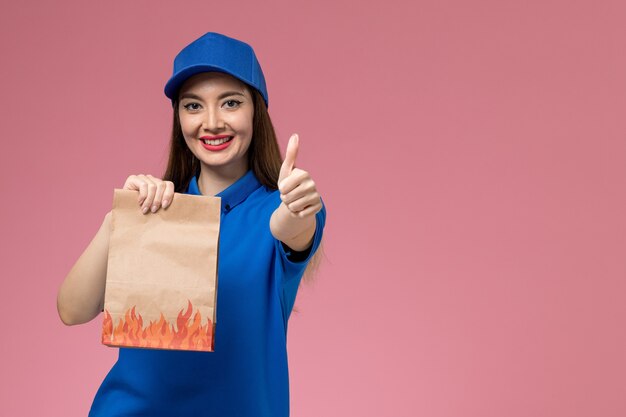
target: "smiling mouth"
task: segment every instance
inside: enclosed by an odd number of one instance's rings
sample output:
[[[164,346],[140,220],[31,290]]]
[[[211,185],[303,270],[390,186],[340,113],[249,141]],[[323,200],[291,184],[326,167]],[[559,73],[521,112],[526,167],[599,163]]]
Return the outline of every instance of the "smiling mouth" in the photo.
[[[204,139],[199,139],[202,141],[206,144],[209,145],[214,145],[212,146],[218,145],[231,141],[233,138],[233,136],[228,136],[230,137],[212,140]]]

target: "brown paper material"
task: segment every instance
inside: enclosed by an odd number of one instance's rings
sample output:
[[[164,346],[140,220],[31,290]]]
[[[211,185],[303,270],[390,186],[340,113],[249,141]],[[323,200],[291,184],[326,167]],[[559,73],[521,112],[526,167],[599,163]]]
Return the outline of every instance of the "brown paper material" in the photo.
[[[216,320],[218,243],[219,238],[221,198],[176,193],[169,208],[143,214],[138,203],[138,191],[115,189],[114,194],[105,292],[102,343],[108,346],[203,351],[213,351]]]

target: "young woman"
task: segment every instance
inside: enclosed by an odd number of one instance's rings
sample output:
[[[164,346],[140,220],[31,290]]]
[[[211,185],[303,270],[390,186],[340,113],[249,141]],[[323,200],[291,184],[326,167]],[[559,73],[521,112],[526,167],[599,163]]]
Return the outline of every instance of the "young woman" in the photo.
[[[287,325],[301,279],[307,267],[313,266],[321,241],[326,218],[325,207],[309,172],[295,167],[299,141],[296,134],[291,137],[282,161],[273,125],[267,112],[268,99],[264,76],[252,48],[245,43],[220,34],[209,32],[185,47],[175,58],[173,75],[165,86],[165,93],[173,104],[173,125],[168,166],[162,179],[147,175],[131,175],[123,188],[138,191],[138,207],[146,216],[177,203],[174,192],[221,197],[221,212],[217,317],[214,352],[119,348],[118,359],[96,392],[89,417],[142,416],[271,416],[289,416],[289,389],[286,345]],[[67,276],[59,291],[58,308],[62,321],[69,325],[90,321],[103,310],[110,216],[109,211],[98,233]]]

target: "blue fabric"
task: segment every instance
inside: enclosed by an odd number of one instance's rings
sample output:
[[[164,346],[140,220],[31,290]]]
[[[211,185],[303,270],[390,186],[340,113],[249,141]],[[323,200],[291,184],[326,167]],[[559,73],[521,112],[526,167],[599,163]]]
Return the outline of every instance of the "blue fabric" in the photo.
[[[316,230],[312,246],[305,252],[292,252],[270,234],[269,223],[271,215],[281,202],[279,190],[271,190],[261,184],[251,170],[216,196],[221,197],[221,215],[215,345],[215,352],[120,348],[118,359],[103,381],[94,398],[89,417],[149,416],[154,417],[212,417],[216,416],[235,417],[289,416],[289,386],[286,344],[287,325],[304,269],[321,242],[326,215],[325,206],[316,215]],[[193,177],[186,193],[199,195],[197,179]]]
[[[269,108],[268,95],[265,78],[253,48],[245,42],[214,32],[208,32],[185,47],[175,56],[173,74],[164,87],[164,94],[171,99],[173,105],[179,89],[187,78],[202,72],[217,71],[229,74],[258,90]]]

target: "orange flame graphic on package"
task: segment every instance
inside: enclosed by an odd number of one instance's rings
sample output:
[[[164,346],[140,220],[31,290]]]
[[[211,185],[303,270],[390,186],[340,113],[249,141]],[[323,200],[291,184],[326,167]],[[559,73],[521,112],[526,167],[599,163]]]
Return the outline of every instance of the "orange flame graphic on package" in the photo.
[[[193,310],[192,303],[188,299],[188,307],[187,312],[180,311],[177,318],[177,330],[161,313],[160,320],[152,322],[144,329],[142,316],[135,312],[135,306],[126,311],[124,318],[119,320],[116,327],[108,310],[104,311],[105,315],[103,324],[102,343],[109,346],[146,348],[205,351],[214,351],[214,325],[209,318],[207,325],[202,326],[200,311],[196,312],[191,323],[190,318]]]

